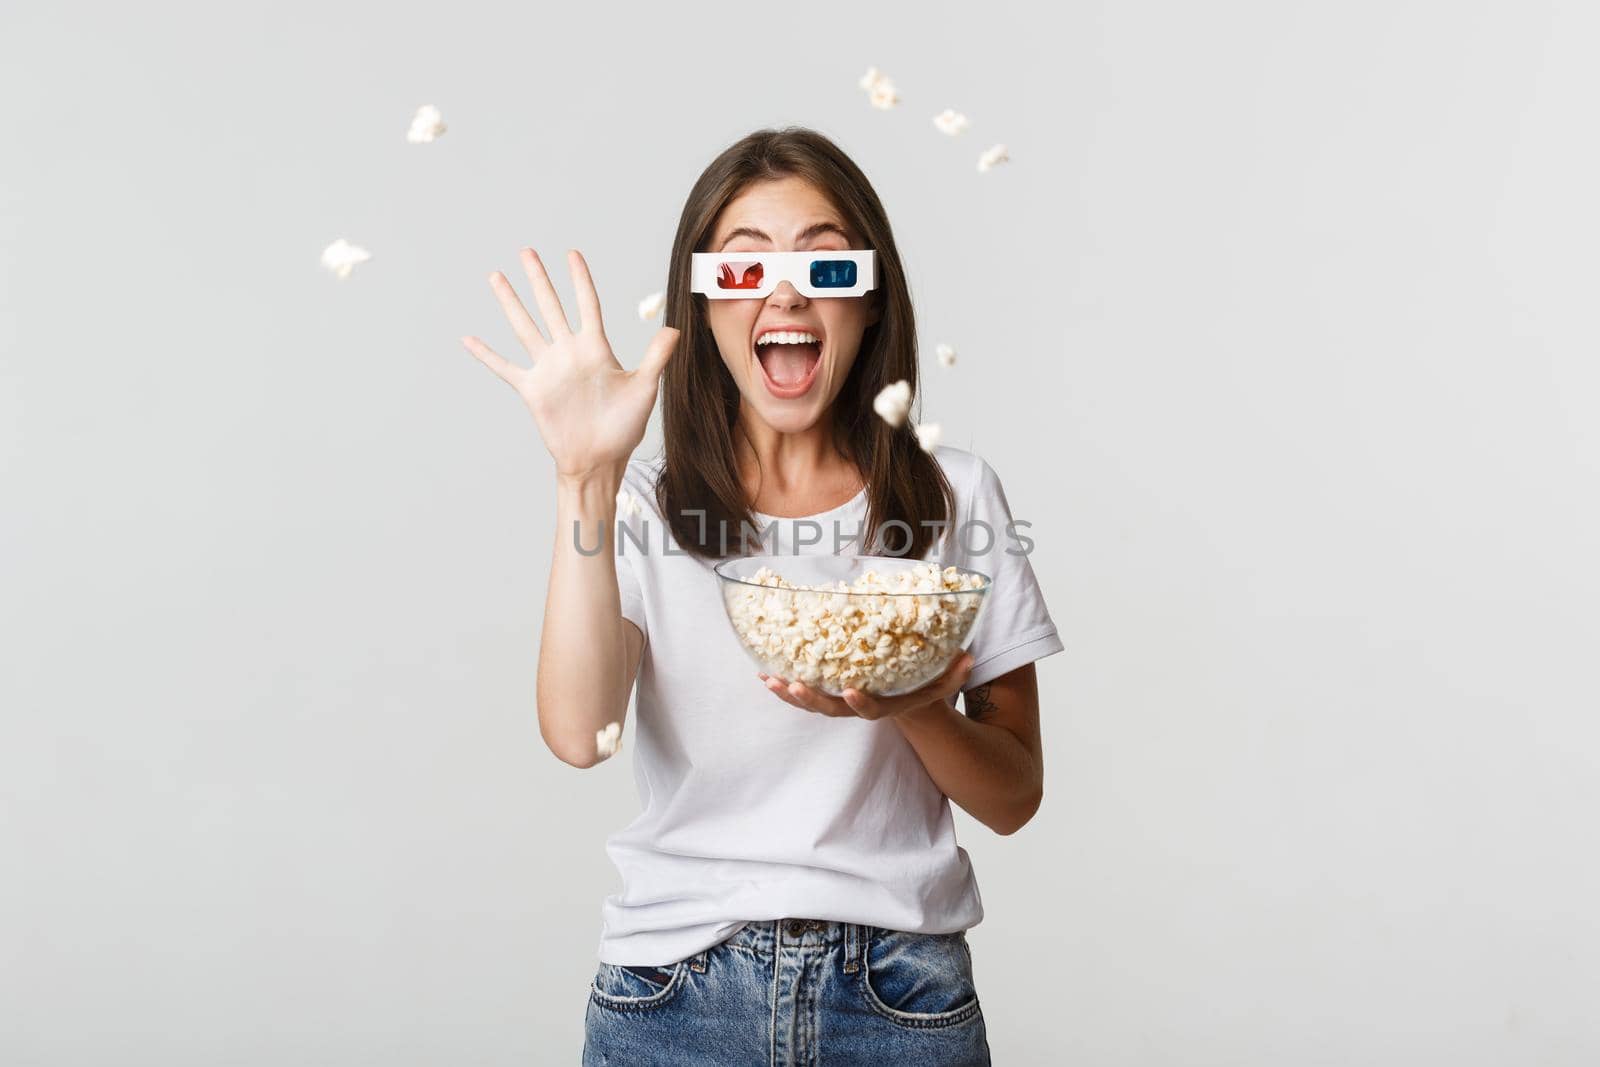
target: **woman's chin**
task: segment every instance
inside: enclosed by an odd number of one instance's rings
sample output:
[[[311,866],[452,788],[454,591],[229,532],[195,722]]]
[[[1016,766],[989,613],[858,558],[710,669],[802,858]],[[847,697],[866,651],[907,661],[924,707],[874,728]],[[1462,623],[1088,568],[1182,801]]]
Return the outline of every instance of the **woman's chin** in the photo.
[[[760,391],[756,397],[748,398],[764,423],[780,433],[799,433],[807,430],[817,424],[826,406],[821,400],[821,393],[818,389],[815,396],[807,396],[798,400],[781,400],[768,394],[764,388],[759,387]]]

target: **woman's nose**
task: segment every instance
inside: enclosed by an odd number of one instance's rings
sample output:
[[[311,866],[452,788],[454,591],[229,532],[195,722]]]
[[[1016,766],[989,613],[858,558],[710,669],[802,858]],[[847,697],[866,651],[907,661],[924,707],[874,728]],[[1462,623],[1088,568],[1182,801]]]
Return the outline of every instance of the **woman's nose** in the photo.
[[[780,282],[769,297],[768,302],[770,306],[781,308],[804,306],[807,301],[789,281],[785,280]]]

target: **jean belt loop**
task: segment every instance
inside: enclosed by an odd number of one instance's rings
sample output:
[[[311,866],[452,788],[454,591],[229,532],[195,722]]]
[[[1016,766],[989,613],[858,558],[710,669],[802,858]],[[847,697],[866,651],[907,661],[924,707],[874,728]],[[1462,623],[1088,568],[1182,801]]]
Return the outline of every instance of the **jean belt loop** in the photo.
[[[690,969],[698,973],[705,973],[707,969],[708,950],[702,950],[690,958]]]
[[[859,924],[851,923],[845,923],[845,938],[844,973],[856,973],[859,969],[859,962],[863,946],[864,930]]]

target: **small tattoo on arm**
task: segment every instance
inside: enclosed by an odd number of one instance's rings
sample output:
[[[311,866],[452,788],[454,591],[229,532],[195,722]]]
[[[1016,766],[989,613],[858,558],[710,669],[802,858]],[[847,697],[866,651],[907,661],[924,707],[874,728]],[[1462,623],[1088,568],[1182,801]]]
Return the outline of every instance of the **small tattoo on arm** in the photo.
[[[964,692],[964,705],[967,716],[971,719],[980,721],[986,716],[997,710],[997,706],[989,699],[990,686],[988,683]]]

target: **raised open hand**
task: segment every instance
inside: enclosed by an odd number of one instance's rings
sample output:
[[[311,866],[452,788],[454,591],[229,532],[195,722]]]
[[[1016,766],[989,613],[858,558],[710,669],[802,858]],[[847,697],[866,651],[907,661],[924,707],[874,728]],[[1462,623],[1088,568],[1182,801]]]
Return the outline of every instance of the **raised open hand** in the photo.
[[[532,367],[522,367],[503,358],[475,335],[461,338],[467,350],[517,391],[533,414],[544,443],[556,461],[558,477],[581,477],[604,470],[619,473],[644,435],[662,374],[679,336],[679,330],[663,326],[652,339],[637,370],[623,369],[605,336],[599,299],[585,261],[576,249],[567,254],[580,314],[579,327],[573,331],[538,254],[526,246],[519,254],[549,337],[545,337],[503,273],[495,270],[488,281],[517,337],[532,359]]]

